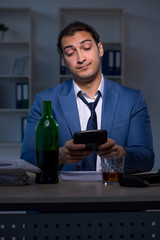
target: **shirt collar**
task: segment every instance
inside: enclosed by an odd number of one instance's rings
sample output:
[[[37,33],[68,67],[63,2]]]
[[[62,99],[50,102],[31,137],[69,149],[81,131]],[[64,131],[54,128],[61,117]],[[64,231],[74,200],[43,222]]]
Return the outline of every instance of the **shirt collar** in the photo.
[[[102,73],[102,76],[100,84],[95,94],[96,95],[99,90],[100,92],[102,97],[103,97],[104,83],[104,78]],[[73,79],[73,85],[76,98],[79,91],[81,91],[84,95],[88,96],[86,92],[85,92],[81,89],[79,87],[74,81]]]

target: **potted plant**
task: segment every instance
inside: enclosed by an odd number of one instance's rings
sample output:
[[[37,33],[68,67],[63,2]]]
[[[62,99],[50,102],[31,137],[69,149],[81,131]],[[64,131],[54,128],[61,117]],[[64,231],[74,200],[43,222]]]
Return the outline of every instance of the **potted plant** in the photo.
[[[3,41],[4,39],[5,33],[9,28],[6,26],[4,25],[6,24],[0,23],[0,41]]]

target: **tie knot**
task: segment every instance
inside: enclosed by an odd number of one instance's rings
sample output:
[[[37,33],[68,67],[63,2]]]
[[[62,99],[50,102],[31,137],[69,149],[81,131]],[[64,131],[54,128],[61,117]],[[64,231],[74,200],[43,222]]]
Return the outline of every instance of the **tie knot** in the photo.
[[[100,91],[98,91],[98,93],[97,97],[94,102],[90,102],[90,103],[82,96],[81,92],[78,93],[78,97],[88,106],[91,111],[94,110],[95,110],[95,109],[97,105],[101,95]]]

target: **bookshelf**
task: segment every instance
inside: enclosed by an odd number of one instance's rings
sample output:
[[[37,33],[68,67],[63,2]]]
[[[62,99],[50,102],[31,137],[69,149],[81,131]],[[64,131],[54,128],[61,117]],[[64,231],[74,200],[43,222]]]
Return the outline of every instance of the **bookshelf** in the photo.
[[[10,151],[10,155],[17,158],[20,156],[20,152],[22,139],[22,119],[27,118],[29,112],[31,101],[30,103],[31,95],[31,56],[31,12],[30,8],[0,8],[0,22],[6,25],[9,29],[5,33],[4,39],[0,39],[0,57],[1,61],[0,68],[0,147],[1,153],[5,149],[9,148],[11,152]],[[20,101],[24,104],[18,106],[16,101]],[[18,91],[16,90],[17,86],[20,86]],[[8,152],[6,157],[10,157]],[[2,157],[6,158],[5,157],[2,153]]]
[[[124,85],[124,58],[123,41],[124,43],[123,34],[123,28],[124,14],[123,9],[109,9],[75,8],[61,8],[59,12],[59,28],[60,30],[65,26],[71,22],[76,21],[82,21],[87,23],[94,27],[100,35],[100,39],[103,44],[104,49],[105,53],[105,65],[104,62],[104,57],[102,60],[102,70],[107,78],[117,82]],[[61,82],[71,77],[69,73],[65,70],[63,64],[60,59],[59,70],[59,81]],[[112,73],[105,68],[110,68],[114,67],[114,71]],[[109,52],[109,57],[107,57]]]

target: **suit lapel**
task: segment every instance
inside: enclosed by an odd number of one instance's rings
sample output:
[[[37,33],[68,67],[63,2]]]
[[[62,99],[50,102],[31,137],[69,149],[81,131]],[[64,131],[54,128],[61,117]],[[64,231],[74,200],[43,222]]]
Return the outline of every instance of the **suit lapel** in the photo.
[[[72,137],[75,131],[80,131],[80,128],[81,130],[80,124],[78,112],[77,104],[74,91],[73,84],[72,85],[70,91],[65,95],[58,94],[58,98],[63,112],[65,117],[65,119],[69,128],[71,132]]]
[[[111,131],[116,109],[117,106],[119,93],[116,91],[115,86],[111,84],[109,80],[105,80],[104,85],[104,92],[103,96],[102,111],[101,128],[104,129],[105,129],[108,131],[108,135],[110,138]]]

